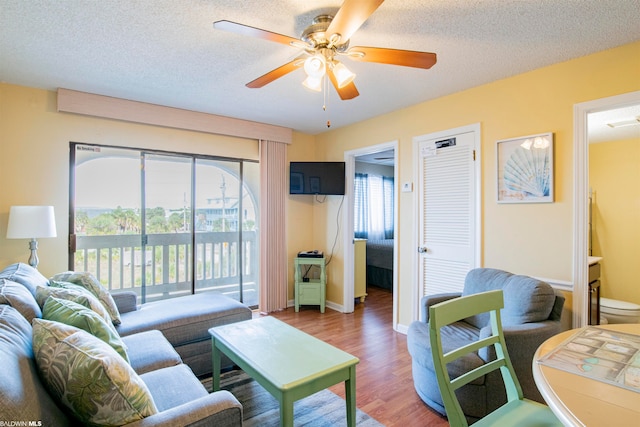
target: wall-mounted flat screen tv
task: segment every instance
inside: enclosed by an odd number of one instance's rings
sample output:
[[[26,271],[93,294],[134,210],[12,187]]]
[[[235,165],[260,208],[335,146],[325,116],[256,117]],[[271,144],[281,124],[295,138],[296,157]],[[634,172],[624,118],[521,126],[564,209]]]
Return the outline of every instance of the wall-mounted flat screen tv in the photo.
[[[345,195],[345,162],[290,162],[290,194],[332,195]]]

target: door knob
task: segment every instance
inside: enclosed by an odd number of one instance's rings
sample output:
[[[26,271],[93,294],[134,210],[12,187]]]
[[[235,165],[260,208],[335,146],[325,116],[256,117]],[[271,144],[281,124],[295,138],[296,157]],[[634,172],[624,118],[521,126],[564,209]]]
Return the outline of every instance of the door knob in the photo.
[[[419,247],[418,250],[419,253],[426,253],[428,252],[428,248],[426,247]]]

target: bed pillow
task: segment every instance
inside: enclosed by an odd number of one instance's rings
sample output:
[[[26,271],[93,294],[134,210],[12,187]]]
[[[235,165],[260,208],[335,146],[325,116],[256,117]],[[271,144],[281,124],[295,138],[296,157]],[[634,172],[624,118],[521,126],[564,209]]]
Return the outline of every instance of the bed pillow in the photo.
[[[148,388],[135,372],[114,349],[99,339],[80,329],[57,322],[41,319],[33,319],[33,346],[35,358],[41,375],[51,394],[74,413],[81,423],[95,425],[122,425],[135,422],[158,412]]]
[[[73,301],[49,297],[45,302],[42,313],[42,318],[63,323],[86,331],[108,344],[129,363],[130,363],[124,344],[112,325],[108,323],[99,314],[88,308]]]
[[[121,324],[120,314],[113,298],[109,292],[99,281],[95,276],[88,272],[77,272],[69,271],[67,272],[57,274],[51,278],[51,280],[69,282],[83,287],[91,292],[103,305],[111,317],[113,324],[117,325]]]
[[[9,305],[16,309],[24,317],[30,322],[31,322],[33,318],[38,318],[42,316],[41,310],[31,292],[24,285],[5,279],[0,279],[0,304]]]

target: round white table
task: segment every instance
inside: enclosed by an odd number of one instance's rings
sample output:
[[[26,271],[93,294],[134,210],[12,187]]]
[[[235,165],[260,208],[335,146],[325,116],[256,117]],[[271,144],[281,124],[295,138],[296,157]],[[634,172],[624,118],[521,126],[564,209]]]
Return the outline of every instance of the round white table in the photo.
[[[640,393],[617,386],[538,363],[538,360],[553,350],[582,329],[573,329],[559,334],[545,341],[538,349],[534,356],[532,367],[534,380],[541,394],[550,408],[565,426],[603,426],[607,427],[640,425]],[[602,328],[636,335],[640,335],[640,324],[612,324],[599,326]]]

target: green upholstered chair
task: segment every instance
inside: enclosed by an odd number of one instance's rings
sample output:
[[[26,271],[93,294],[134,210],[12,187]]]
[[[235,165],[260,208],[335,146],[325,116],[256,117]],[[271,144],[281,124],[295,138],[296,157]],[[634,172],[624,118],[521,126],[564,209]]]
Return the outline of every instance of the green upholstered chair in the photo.
[[[506,390],[507,402],[473,424],[475,426],[498,426],[502,427],[513,426],[562,426],[560,422],[546,405],[524,398],[522,390],[509,357],[503,333],[500,310],[504,307],[503,290],[494,290],[461,297],[433,305],[429,309],[429,330],[433,360],[437,381],[451,427],[468,426],[467,419],[456,397],[455,390],[493,371],[500,371]],[[441,329],[460,320],[483,313],[489,313],[491,330],[491,334],[458,348],[443,352]],[[451,378],[446,365],[468,354],[492,346],[495,350],[496,359]]]

